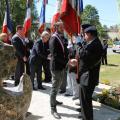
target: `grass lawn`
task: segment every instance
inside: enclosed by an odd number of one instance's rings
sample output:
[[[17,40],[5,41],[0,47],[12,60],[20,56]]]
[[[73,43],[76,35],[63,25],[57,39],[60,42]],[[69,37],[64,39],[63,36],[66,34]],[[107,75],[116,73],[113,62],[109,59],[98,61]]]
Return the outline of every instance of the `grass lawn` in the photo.
[[[108,65],[107,66],[103,65],[101,66],[100,75],[100,82],[108,80],[106,81],[109,81],[112,86],[116,85],[120,85],[120,54],[115,54],[113,55],[108,55]]]

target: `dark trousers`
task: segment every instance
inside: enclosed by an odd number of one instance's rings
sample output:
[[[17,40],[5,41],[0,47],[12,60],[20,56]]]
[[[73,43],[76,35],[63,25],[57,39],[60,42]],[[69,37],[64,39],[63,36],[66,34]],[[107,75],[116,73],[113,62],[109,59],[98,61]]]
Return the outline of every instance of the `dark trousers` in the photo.
[[[105,65],[103,64],[107,65],[108,64],[107,61],[107,55],[103,55],[105,56],[102,56],[102,64]]]
[[[17,86],[18,85],[20,81],[20,77],[22,76],[25,71],[24,72],[25,68],[25,64],[26,66],[26,72],[29,76],[30,74],[29,67],[29,63],[27,62],[25,63],[22,59],[18,59],[16,67],[15,76],[15,86]]]
[[[51,76],[50,65],[50,61],[48,60],[44,60],[42,63],[45,75],[45,80],[44,81],[46,82],[50,82],[51,80]]]
[[[54,71],[50,72],[52,73],[52,86],[50,98],[50,102],[51,110],[55,111],[56,109],[56,97],[59,89],[63,80],[64,72],[64,70],[59,70],[61,71]]]
[[[81,84],[80,89],[80,99],[81,109],[81,113],[83,120],[93,120],[93,112],[92,99],[92,95],[94,91],[95,87],[95,85],[91,86],[82,86]]]
[[[67,70],[65,68],[64,73],[63,80],[61,85],[60,88],[61,91],[66,91],[67,83]]]
[[[37,79],[38,87],[41,87],[42,85],[42,64],[36,64],[38,65],[34,64],[30,64],[30,76],[32,83],[33,87],[34,87],[34,83],[35,73],[37,75]]]

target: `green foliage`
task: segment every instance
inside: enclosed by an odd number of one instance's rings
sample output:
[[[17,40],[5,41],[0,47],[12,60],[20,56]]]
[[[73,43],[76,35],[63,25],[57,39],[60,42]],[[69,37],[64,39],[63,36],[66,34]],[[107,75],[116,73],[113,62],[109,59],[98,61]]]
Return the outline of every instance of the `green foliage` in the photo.
[[[111,90],[107,90],[103,89],[102,94],[99,94],[93,97],[95,98],[92,99],[99,101],[99,102],[107,105],[117,109],[120,109],[120,87],[117,87],[113,88]]]
[[[112,39],[109,39],[108,41],[108,45],[111,46],[113,45],[113,43]]]
[[[84,10],[82,16],[82,23],[84,24],[88,23],[94,25],[95,25],[98,30],[100,38],[106,38],[107,36],[107,34],[105,30],[104,31],[104,27],[102,27],[102,26],[99,19],[99,15],[97,9],[91,5],[87,5]]]
[[[97,25],[99,22],[99,17],[98,12],[96,8],[90,5],[87,5],[84,10],[83,14],[82,15],[82,22],[84,23],[88,23],[93,25]]]
[[[106,66],[102,65],[101,67],[100,74],[100,82],[103,80],[109,80],[111,85],[113,86],[118,85],[120,84],[120,73],[119,75],[120,71],[120,54],[112,54],[114,55],[109,55],[107,56],[108,60],[108,65]]]
[[[16,25],[20,24],[23,25],[26,13],[26,1],[28,0],[9,0],[10,10],[10,14],[14,29],[14,33],[15,31]],[[0,13],[0,18],[1,16],[0,23],[1,28],[3,23],[4,17],[6,6],[5,0],[0,0],[0,10],[1,8]],[[31,6],[32,15],[32,19],[33,21],[37,19],[38,15],[37,14],[34,0],[30,0]]]
[[[103,80],[100,82],[106,85],[110,85],[110,81],[108,80]]]
[[[117,99],[111,98],[107,98],[105,101],[106,104],[114,108],[119,109],[120,109],[120,105],[119,101],[115,100]]]

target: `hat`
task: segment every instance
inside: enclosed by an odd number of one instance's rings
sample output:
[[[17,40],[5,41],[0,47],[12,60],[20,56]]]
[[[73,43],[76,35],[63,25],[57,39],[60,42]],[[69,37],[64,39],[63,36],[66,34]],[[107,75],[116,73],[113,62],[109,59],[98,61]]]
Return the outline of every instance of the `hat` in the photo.
[[[81,25],[82,29],[85,29],[93,25],[89,24],[83,24]]]
[[[86,33],[93,32],[97,32],[97,30],[95,26],[91,26],[87,28],[83,31]]]

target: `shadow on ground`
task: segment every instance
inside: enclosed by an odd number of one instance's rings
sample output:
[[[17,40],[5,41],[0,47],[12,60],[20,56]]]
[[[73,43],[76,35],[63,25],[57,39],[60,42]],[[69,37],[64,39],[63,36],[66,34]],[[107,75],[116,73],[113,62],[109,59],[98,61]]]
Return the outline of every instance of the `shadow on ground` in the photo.
[[[113,64],[109,64],[106,66],[117,67],[120,65]]]
[[[44,118],[41,116],[33,115],[32,113],[28,112],[26,116],[26,119],[24,120],[38,120]]]

